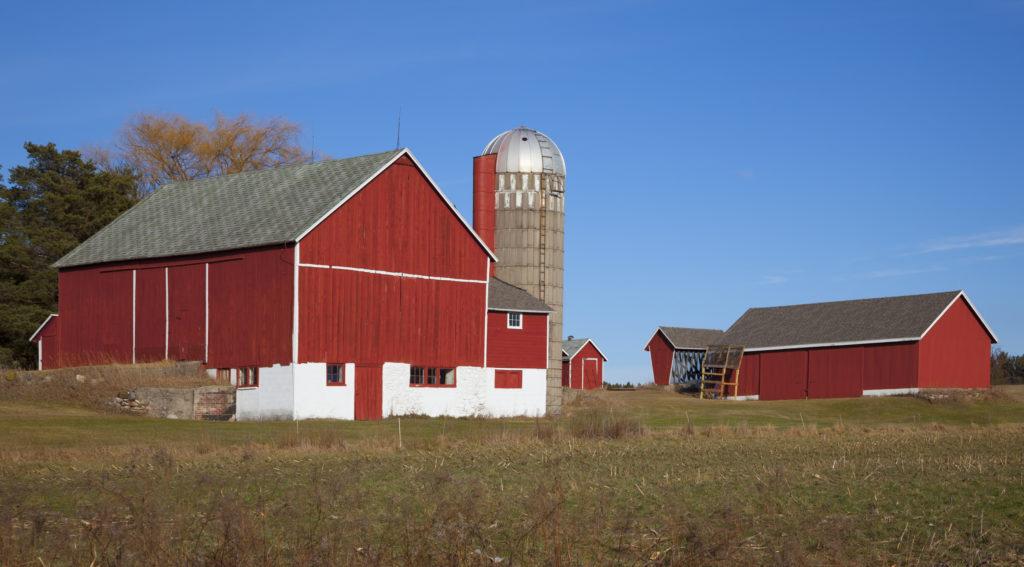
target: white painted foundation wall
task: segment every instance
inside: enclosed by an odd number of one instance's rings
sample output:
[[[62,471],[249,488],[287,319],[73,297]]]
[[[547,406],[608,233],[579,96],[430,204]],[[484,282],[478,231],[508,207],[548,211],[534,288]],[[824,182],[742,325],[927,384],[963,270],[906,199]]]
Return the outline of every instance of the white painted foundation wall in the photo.
[[[523,369],[522,389],[500,389],[494,387],[495,369],[475,367],[456,367],[456,387],[427,387],[410,385],[410,364],[385,363],[383,367],[383,417],[393,416],[412,415],[463,417],[486,417],[543,416],[546,409],[546,369]]]
[[[511,389],[495,388],[495,369],[476,367],[457,367],[455,387],[435,387],[413,386],[409,384],[411,365],[402,363],[384,363],[382,375],[382,417],[409,415],[464,417],[542,417],[546,410],[546,371],[542,369],[523,369],[522,388]],[[354,419],[355,364],[345,363],[345,386],[326,386],[326,363],[304,363],[292,365],[276,365],[270,368],[259,368],[259,387],[238,389],[236,397],[236,419],[240,421],[304,419]]]

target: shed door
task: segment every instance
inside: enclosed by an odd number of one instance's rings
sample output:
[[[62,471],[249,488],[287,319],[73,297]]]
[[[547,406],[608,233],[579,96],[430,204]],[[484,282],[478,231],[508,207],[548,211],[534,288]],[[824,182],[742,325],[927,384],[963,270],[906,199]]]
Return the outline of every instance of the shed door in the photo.
[[[808,359],[808,352],[804,350],[768,352],[760,354],[760,400],[776,400],[803,399],[807,397]]]
[[[601,378],[599,368],[599,360],[596,358],[586,358],[583,365],[584,369],[584,382],[582,386],[585,389],[594,389],[600,387]]]
[[[354,413],[356,420],[378,420],[382,418],[382,367],[378,365],[357,365],[355,374]]]

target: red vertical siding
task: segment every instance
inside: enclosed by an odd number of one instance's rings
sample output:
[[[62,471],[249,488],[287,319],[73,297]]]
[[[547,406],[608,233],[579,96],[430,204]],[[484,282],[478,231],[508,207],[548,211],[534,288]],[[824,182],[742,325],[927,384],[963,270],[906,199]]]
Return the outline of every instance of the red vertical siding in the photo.
[[[204,264],[192,264],[170,267],[168,272],[169,288],[169,355],[171,359],[200,361],[204,359],[205,303],[205,273]]]
[[[808,353],[805,349],[792,351],[760,352],[759,400],[768,400],[803,399],[807,395]]]
[[[166,335],[165,318],[165,271],[163,267],[149,268],[135,271],[136,284],[135,359],[139,363],[159,361],[165,359],[165,339]],[[126,300],[130,301],[130,294]]]
[[[812,349],[808,353],[807,398],[828,398],[859,397],[863,394],[864,347],[860,346]]]
[[[655,384],[662,385],[668,385],[670,377],[674,353],[674,348],[659,330],[652,338],[647,346],[650,353],[652,366],[652,371]]]
[[[495,226],[496,218],[495,203],[496,167],[497,153],[475,157],[473,163],[473,228],[489,248],[494,248]]]
[[[292,292],[294,251],[289,247],[277,247],[235,254],[233,260],[213,261],[209,264],[209,356],[208,365],[212,367],[267,366],[291,363]]]
[[[991,339],[966,302],[961,297],[950,307],[921,340],[919,346],[919,388],[988,388],[990,384],[990,368]]]
[[[408,157],[402,157],[371,182],[300,241],[302,263],[352,267],[463,279],[486,279],[488,269],[485,252],[468,229],[448,207],[426,178]]]
[[[578,351],[573,357],[570,363],[571,369],[571,378],[570,387],[577,389],[596,389],[602,387],[603,383],[603,358],[600,353],[593,344],[588,342],[585,346]],[[593,362],[584,369],[586,359],[596,359],[596,366]]]
[[[60,317],[51,317],[39,334],[38,340],[42,346],[42,369],[52,369],[60,367],[60,354],[61,350],[59,329],[60,321]]]
[[[495,368],[547,368],[547,337],[548,315],[542,314],[522,313],[522,329],[508,329],[507,324],[507,312],[491,311],[488,315],[488,341],[487,366]]]
[[[73,366],[112,363],[130,363],[132,350],[132,305],[131,301],[132,279],[131,271],[104,271],[98,268],[83,268],[60,271],[58,280],[61,348],[60,355],[60,366]]]
[[[864,359],[863,390],[901,389],[917,387],[918,343],[900,343],[898,344],[888,344],[872,345],[864,347]]]
[[[744,353],[740,367],[740,377],[739,382],[738,395],[745,396],[759,395],[760,369],[760,353]]]
[[[462,365],[481,366],[483,362],[483,307],[485,303],[486,284],[406,278],[342,270],[302,268],[300,275],[300,353],[300,362],[310,361],[403,362],[427,365]]]

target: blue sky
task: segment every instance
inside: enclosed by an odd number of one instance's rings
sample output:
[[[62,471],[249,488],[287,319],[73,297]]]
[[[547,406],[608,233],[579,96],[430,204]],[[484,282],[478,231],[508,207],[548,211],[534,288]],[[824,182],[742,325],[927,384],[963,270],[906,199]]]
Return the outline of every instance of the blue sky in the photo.
[[[287,118],[304,126],[304,143],[337,158],[394,147],[396,114],[402,108],[402,145],[409,146],[468,218],[471,208],[471,158],[497,133],[522,123],[553,136],[567,158],[566,332],[595,338],[610,359],[605,377],[617,381],[650,379],[650,366],[642,345],[657,324],[725,328],[748,307],[965,288],[1011,353],[1024,351],[1024,0],[888,2],[708,2],[284,3],[25,3],[0,7],[0,162],[5,168],[23,162],[22,142],[53,142],[66,148],[108,143],[122,123],[136,112],[170,112],[207,120],[215,111]]]

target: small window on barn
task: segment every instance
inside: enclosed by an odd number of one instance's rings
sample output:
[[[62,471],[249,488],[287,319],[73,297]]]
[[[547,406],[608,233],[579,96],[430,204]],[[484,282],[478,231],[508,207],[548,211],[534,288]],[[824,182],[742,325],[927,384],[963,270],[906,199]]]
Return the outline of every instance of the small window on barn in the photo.
[[[230,382],[231,376],[231,368],[221,368],[216,370],[216,376],[217,380],[226,382]]]
[[[522,389],[522,370],[495,370],[495,389]]]
[[[238,369],[238,374],[237,387],[258,387],[259,383],[259,369],[256,367],[243,367]]]
[[[522,329],[522,314],[517,312],[509,312],[507,315],[507,327],[513,329]]]
[[[427,378],[426,385],[437,385],[438,374],[436,368],[427,368]]]
[[[327,364],[326,382],[327,386],[345,386],[344,365],[340,364]]]
[[[439,371],[439,376],[440,380],[439,385],[448,386],[454,386],[456,382],[456,372],[454,368],[440,368]]]
[[[410,385],[422,385],[424,382],[425,369],[423,367],[419,367],[413,366],[410,372]]]

